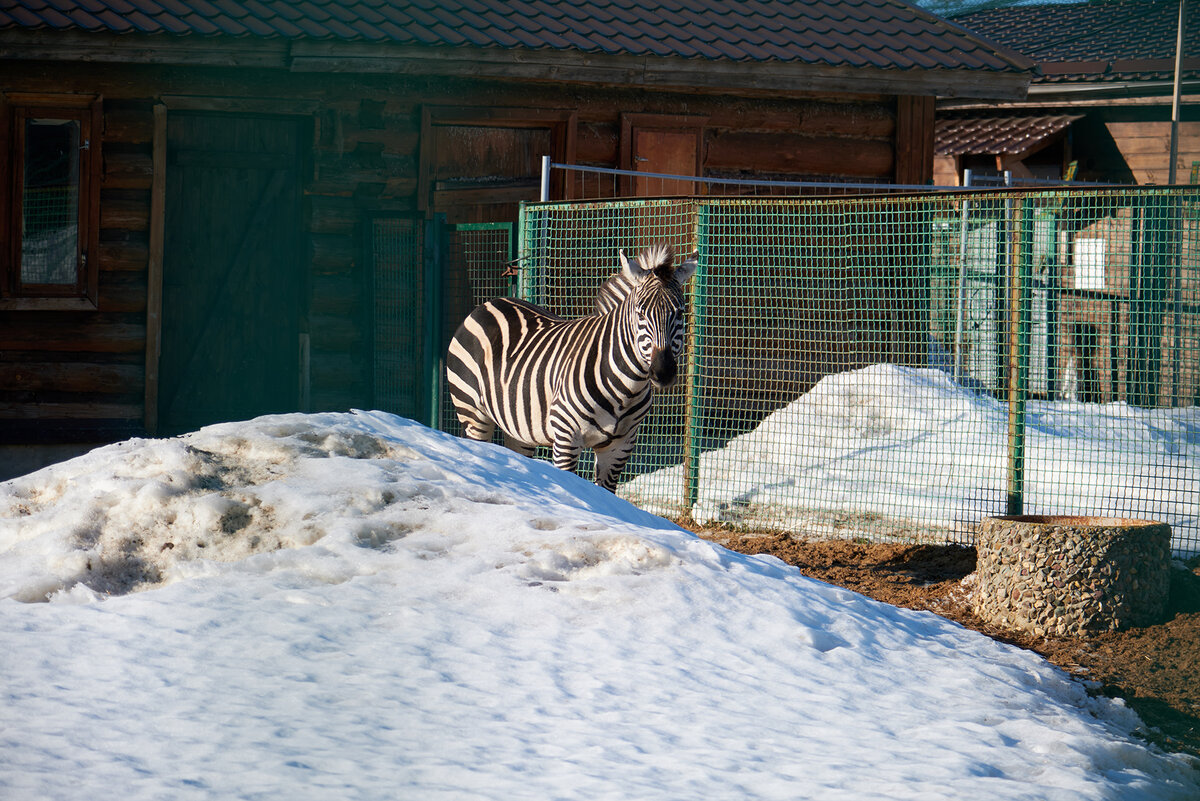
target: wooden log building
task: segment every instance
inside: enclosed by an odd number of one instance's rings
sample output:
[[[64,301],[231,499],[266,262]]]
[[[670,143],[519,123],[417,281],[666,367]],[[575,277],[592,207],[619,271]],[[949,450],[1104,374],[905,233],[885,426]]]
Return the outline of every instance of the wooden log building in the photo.
[[[1073,162],[1076,181],[1168,185],[1171,173],[1172,113],[1180,7],[1178,0],[1107,0],[1103,2],[1029,5],[988,9],[955,17],[954,22],[1026,56],[1038,66],[1026,97],[982,103],[962,96],[939,99],[934,181],[940,185],[958,185],[966,168],[977,176],[1010,171],[1015,179],[1062,179]],[[1183,48],[1180,61],[1180,111],[1176,127],[1176,183],[1191,182],[1193,165],[1200,164],[1200,13],[1189,4],[1183,27]]]
[[[424,419],[424,375],[380,362],[376,344],[389,325],[412,329],[406,348],[420,351],[429,309],[422,286],[422,227],[443,215],[448,225],[513,221],[520,201],[536,199],[539,156],[564,162],[688,174],[857,179],[924,185],[932,178],[934,97],[1018,98],[1030,81],[1030,64],[912,6],[891,0],[751,4],[722,0],[509,3],[400,0],[345,2],[106,3],[17,0],[0,10],[0,480],[95,446],[134,435],[165,435],[264,413],[382,407]],[[391,288],[397,320],[373,312],[381,301],[376,266],[389,260],[414,265],[412,285]],[[408,401],[380,401],[383,378],[415,389]],[[452,265],[435,279],[455,283]]]
[[[1127,185],[1194,184],[1200,181],[1200,12],[1175,0],[1108,0],[1090,3],[1028,5],[988,9],[955,17],[955,22],[1031,59],[1038,65],[1026,98],[983,103],[965,97],[938,100],[934,177],[938,185],[958,185],[969,168],[976,184],[1007,171],[1016,182],[1073,179]],[[1179,406],[1200,400],[1200,366],[1190,343],[1200,321],[1193,213],[1186,209],[1173,224],[1172,200],[1068,206],[1058,226],[1055,263],[1046,277],[1048,291],[1062,302],[1051,318],[1033,322],[1046,327],[1059,366],[1050,361],[1051,376],[1075,374],[1075,388],[1049,381],[1048,394],[1096,402],[1122,401],[1145,406]],[[1178,77],[1179,111],[1173,108]]]

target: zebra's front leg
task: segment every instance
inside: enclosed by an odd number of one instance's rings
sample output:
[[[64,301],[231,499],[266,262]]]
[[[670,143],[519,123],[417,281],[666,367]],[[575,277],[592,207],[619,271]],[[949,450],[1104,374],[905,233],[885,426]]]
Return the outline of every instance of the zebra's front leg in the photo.
[[[504,443],[506,447],[526,457],[533,458],[536,453],[536,446],[525,443],[517,440],[510,435],[505,434]]]
[[[606,448],[596,451],[596,477],[595,481],[599,486],[614,492],[623,470],[631,455],[636,443],[636,431],[624,438],[616,440]]]

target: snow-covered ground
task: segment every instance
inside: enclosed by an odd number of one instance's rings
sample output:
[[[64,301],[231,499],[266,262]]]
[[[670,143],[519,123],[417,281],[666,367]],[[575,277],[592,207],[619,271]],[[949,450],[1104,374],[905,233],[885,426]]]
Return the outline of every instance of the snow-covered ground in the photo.
[[[691,512],[698,522],[724,522],[847,535],[878,534],[889,524],[895,535],[945,539],[985,516],[1005,513],[1008,441],[1007,405],[954,383],[943,371],[880,364],[823,378],[812,390],[769,416],[755,429],[700,457],[698,502]],[[1200,552],[1200,408],[1143,409],[1126,405],[1031,401],[1027,405],[1025,513],[1151,518],[1172,524],[1177,551]],[[678,510],[683,486],[682,466],[635,477],[619,493],[641,507],[665,513]]]
[[[1196,770],[1185,758],[1160,753],[1131,736],[1138,719],[1120,703],[1097,697],[1035,655],[1000,644],[930,614],[898,609],[804,577],[773,558],[734,554],[644,512],[578,478],[491,445],[463,442],[384,413],[284,415],[215,426],[175,440],[131,440],[0,485],[0,797],[7,799],[662,799],[1193,799],[1200,796]]]

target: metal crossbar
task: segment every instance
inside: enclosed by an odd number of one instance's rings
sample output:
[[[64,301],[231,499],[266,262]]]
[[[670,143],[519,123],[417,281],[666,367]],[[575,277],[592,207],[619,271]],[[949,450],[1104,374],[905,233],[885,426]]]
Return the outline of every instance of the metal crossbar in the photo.
[[[893,184],[887,181],[850,181],[767,179],[706,175],[694,176],[553,162],[549,156],[542,156],[540,201],[551,201],[552,174],[555,170],[565,175],[564,184],[568,186],[565,199],[616,199],[632,196],[664,196],[678,194],[672,187],[698,186],[706,196],[801,196],[853,194],[907,194],[937,191],[959,191],[960,187],[946,186]],[[1109,186],[1114,185],[1068,180],[1048,180],[1014,177],[1010,172],[994,175],[965,170],[965,186],[996,187]],[[630,192],[635,183],[645,188],[643,192]]]
[[[659,396],[619,493],[654,512],[712,524],[789,530],[816,535],[970,543],[973,524],[990,515],[1018,512],[1160,519],[1172,524],[1177,553],[1200,551],[1200,189],[995,190],[824,198],[698,198],[526,204],[521,214],[520,295],[566,316],[588,314],[600,283],[617,269],[617,248],[630,253],[657,241],[669,242],[679,254],[699,250],[701,266],[691,284],[686,381]]]

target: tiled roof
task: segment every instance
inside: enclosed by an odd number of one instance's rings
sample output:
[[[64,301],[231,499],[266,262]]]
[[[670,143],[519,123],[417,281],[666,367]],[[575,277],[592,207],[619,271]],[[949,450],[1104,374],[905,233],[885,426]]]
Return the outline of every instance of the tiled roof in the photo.
[[[1058,115],[952,119],[937,119],[935,131],[935,154],[942,155],[983,154],[1022,154],[1054,135],[1064,130],[1072,123],[1083,117],[1079,115]]]
[[[578,51],[586,53],[676,57],[747,62],[796,62],[828,66],[911,70],[960,69],[1020,74],[1031,66],[1021,57],[982,41],[962,29],[899,0],[298,0],[0,0],[0,28],[25,28],[137,34],[315,39],[431,46]]]
[[[1034,82],[1158,80],[1169,80],[1173,74],[1180,0],[1103,0],[1089,3],[1018,6],[988,10],[955,17],[955,22],[995,42],[1024,54],[1038,63],[1042,73]],[[1184,47],[1186,73],[1195,75],[1200,66],[1200,13],[1189,12]]]

